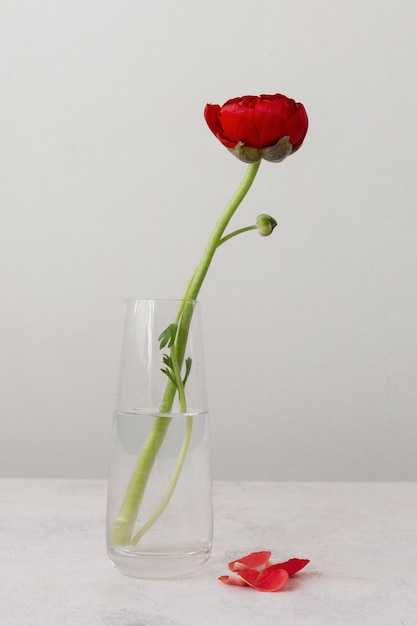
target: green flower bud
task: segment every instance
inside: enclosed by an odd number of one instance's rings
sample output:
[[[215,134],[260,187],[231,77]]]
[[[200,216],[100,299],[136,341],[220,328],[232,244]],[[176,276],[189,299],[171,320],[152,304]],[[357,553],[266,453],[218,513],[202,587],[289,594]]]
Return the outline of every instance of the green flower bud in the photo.
[[[276,220],[272,217],[266,214],[262,214],[257,217],[256,224],[258,231],[261,236],[267,236],[271,234],[273,230],[277,225]]]

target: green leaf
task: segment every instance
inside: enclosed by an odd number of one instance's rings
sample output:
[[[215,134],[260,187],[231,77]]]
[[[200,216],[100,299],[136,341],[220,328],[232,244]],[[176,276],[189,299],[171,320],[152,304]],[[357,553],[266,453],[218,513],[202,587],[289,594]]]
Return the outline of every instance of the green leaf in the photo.
[[[183,385],[184,387],[189,376],[191,370],[192,360],[189,356],[185,361],[185,365],[186,369],[185,374],[183,381]]]
[[[165,353],[162,358],[163,362],[166,367],[167,368],[161,368],[161,372],[163,372],[175,385],[177,388],[177,383],[175,377],[175,375],[173,369],[172,360],[171,356]]]
[[[169,348],[174,344],[177,332],[177,328],[178,328],[176,324],[172,323],[162,332],[158,338],[158,340],[160,343],[160,349],[162,349],[166,346]]]
[[[172,359],[168,354],[163,354],[163,362],[169,369],[173,370]]]
[[[176,381],[173,373],[172,370],[168,369],[169,368],[163,369],[161,367],[161,372],[165,374],[177,388],[177,383]]]

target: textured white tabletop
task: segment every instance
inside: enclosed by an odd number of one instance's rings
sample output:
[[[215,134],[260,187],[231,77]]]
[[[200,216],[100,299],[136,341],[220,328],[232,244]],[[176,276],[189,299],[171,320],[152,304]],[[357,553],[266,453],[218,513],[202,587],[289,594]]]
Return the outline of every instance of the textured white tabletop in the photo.
[[[1,626],[227,626],[294,625],[417,626],[417,483],[242,483],[221,482],[214,485],[215,527],[213,555],[203,569],[190,578],[159,581],[130,579],[119,574],[106,558],[104,532],[106,486],[104,481],[58,480],[4,480],[0,481],[0,539],[1,545],[0,622]],[[260,549],[271,550],[276,561],[292,557],[309,558],[312,562],[277,593],[262,593],[250,588],[226,586],[216,579],[226,573],[228,561]]]

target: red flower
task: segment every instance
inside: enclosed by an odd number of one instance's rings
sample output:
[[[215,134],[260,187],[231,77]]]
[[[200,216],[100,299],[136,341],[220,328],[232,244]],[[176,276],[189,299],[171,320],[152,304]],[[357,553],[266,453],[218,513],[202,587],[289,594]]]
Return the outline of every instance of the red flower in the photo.
[[[229,100],[222,106],[214,104],[206,104],[204,115],[210,129],[223,145],[232,151],[237,157],[246,162],[255,162],[263,158],[270,161],[277,162],[294,152],[301,146],[306,135],[308,127],[308,119],[304,106],[281,94],[274,95],[246,96]]]
[[[269,565],[270,551],[252,553],[228,564],[233,574],[219,577],[219,580],[227,584],[244,586],[248,585],[259,591],[268,592],[276,591],[282,588],[290,578],[310,562],[308,559],[303,559],[293,558],[281,563]]]

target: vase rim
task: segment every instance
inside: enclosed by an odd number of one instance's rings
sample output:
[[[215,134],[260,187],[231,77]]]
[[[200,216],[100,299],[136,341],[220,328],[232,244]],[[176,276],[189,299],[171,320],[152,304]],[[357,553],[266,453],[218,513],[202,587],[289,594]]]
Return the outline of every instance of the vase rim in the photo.
[[[139,302],[146,303],[176,303],[185,302],[196,303],[199,301],[195,299],[168,298],[127,298],[125,301],[128,303],[141,303]]]

